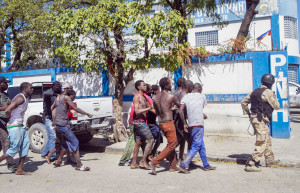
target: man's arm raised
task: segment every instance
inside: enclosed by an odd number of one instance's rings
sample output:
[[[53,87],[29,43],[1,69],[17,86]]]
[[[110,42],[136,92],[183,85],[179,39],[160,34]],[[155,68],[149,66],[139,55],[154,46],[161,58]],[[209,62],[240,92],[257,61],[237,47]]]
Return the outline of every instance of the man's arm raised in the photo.
[[[74,104],[69,96],[64,96],[65,98],[66,103],[76,111],[76,112],[87,115],[90,119],[93,115],[86,112],[81,109]]]

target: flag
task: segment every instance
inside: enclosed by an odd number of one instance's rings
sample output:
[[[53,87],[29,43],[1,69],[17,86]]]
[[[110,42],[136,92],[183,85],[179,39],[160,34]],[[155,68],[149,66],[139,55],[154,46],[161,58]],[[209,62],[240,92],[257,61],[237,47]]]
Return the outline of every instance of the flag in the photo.
[[[258,42],[261,42],[264,37],[268,35],[271,36],[272,35],[271,30],[268,31],[259,36],[257,39]]]

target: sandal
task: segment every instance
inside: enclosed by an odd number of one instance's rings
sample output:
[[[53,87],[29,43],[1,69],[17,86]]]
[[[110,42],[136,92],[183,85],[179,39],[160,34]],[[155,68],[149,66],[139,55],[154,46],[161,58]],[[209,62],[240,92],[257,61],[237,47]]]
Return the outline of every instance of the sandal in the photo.
[[[90,168],[84,165],[83,165],[79,168],[76,167],[75,170],[82,171],[90,171]]]
[[[56,161],[52,164],[56,167],[60,167],[62,163],[63,162]]]

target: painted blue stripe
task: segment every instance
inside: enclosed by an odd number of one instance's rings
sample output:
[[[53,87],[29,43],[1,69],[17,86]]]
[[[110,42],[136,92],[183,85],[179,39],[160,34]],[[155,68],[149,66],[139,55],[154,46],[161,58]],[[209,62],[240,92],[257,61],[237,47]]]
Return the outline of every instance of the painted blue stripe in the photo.
[[[9,41],[6,43],[6,50],[5,48],[6,52],[6,69],[8,69],[10,67],[11,63],[11,42]],[[10,35],[8,34],[7,33],[6,40],[8,40],[10,39]]]
[[[176,90],[178,86],[177,85],[177,80],[182,77],[182,67],[180,66],[174,73],[174,84],[175,90]]]
[[[103,96],[108,96],[109,94],[109,81],[108,70],[102,69],[102,90]]]
[[[279,21],[279,15],[277,14],[271,16],[271,25],[272,41],[272,50],[276,50],[281,49],[280,38],[280,33],[279,28],[280,30]]]
[[[76,99],[89,98],[97,98],[102,97],[100,98],[107,97],[108,97],[110,96],[106,96],[76,96]],[[111,96],[113,98],[111,95],[110,98]]]
[[[123,97],[123,101],[126,102],[132,102],[133,100],[134,95],[124,95]]]
[[[224,102],[222,101],[231,102],[238,102],[243,100],[247,95],[248,94],[206,94],[207,101],[220,101]]]
[[[219,101],[234,102],[238,102],[240,101],[248,95],[246,94],[205,94],[207,101]],[[123,101],[126,102],[132,102],[133,100],[134,95],[126,95],[124,96],[123,97]]]
[[[296,64],[300,65],[300,57],[296,56],[288,56],[288,64]]]

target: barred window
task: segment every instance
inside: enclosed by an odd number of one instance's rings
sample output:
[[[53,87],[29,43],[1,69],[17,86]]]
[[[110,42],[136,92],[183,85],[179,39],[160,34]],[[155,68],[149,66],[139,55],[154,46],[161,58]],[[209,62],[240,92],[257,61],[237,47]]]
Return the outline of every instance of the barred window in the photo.
[[[196,32],[195,35],[196,47],[207,46],[218,45],[218,30],[214,30],[212,31]]]
[[[101,41],[102,42],[98,41],[96,43],[95,41],[94,48],[96,50],[97,50],[101,48],[104,48],[104,43]]]
[[[134,46],[137,46],[137,42],[138,44],[137,40],[128,39],[124,41],[124,48],[127,52],[129,49],[136,47]]]
[[[290,82],[293,82],[298,83],[298,72],[299,66],[297,65],[289,65],[288,68],[288,77]]]
[[[284,34],[285,38],[298,39],[298,34],[297,19],[292,17],[286,16],[284,16]]]

